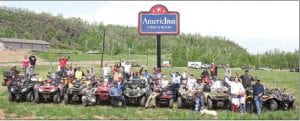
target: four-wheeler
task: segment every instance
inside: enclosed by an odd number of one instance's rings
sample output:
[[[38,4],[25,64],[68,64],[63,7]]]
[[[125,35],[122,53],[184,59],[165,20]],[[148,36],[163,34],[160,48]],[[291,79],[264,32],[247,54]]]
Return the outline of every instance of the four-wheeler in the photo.
[[[178,108],[185,107],[193,106],[195,102],[194,92],[192,90],[188,90],[188,89],[184,83],[179,89],[179,95],[177,99],[177,106]]]
[[[105,77],[104,80],[101,80],[97,87],[95,94],[96,95],[97,103],[106,103],[110,102],[109,91],[110,91],[110,87],[112,80],[112,78],[110,77]]]
[[[48,74],[48,79],[41,83],[42,84],[38,84],[35,86],[35,90],[34,94],[35,98],[34,97],[34,102],[39,103],[43,101],[47,102],[52,101],[56,103],[62,102],[61,101],[61,100],[64,94],[64,85],[60,80],[60,78],[51,78]]]
[[[33,81],[29,79],[24,79],[17,81],[17,80],[12,82],[12,83],[9,87],[8,95],[9,99],[9,101],[21,101],[25,100],[29,102],[33,101],[35,97],[34,96],[34,88],[37,83],[37,81]]]
[[[204,101],[207,106],[208,109],[213,109],[214,107],[223,108],[228,108],[229,104],[230,104],[229,97],[229,90],[225,85],[224,87],[224,82],[220,80],[215,80],[210,87],[210,91],[208,92],[204,90]]]
[[[150,95],[150,88],[148,84],[147,85],[146,80],[142,79],[130,79],[126,82],[126,86],[124,91],[124,95],[127,101],[132,104],[140,104],[140,106],[144,107],[146,102],[147,97]]]
[[[84,86],[84,82],[83,84],[82,80],[78,79],[76,79],[70,84],[69,85],[68,89],[66,89],[66,94],[64,96],[64,103],[66,104],[70,104],[71,102],[75,103],[73,102],[81,102],[81,97],[82,99],[83,91],[82,93]]]
[[[295,99],[293,93],[289,92],[286,91],[286,89],[282,89],[276,88],[269,90],[267,87],[265,90],[265,93],[263,97],[263,103],[264,107],[265,107],[270,110],[273,111],[280,109],[282,109],[286,110],[291,108],[295,108],[294,99]]]
[[[172,92],[173,93],[171,89],[171,85],[169,85],[166,87],[161,89],[159,93],[160,93],[158,97],[157,95],[156,102],[158,106],[160,106],[164,105],[168,105],[168,107],[173,108],[173,104],[174,100],[173,101],[173,96]]]

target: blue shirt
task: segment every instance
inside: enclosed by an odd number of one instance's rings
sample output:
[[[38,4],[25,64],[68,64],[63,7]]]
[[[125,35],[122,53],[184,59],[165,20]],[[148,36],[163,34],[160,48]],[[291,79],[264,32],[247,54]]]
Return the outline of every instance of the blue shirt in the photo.
[[[117,87],[113,86],[110,90],[110,94],[109,92],[110,96],[121,96],[122,94],[123,88],[125,85],[126,84],[123,84],[119,85]]]
[[[255,84],[253,87],[253,94],[254,96],[258,96],[260,93],[264,93],[264,89],[263,85],[259,83],[260,84]]]

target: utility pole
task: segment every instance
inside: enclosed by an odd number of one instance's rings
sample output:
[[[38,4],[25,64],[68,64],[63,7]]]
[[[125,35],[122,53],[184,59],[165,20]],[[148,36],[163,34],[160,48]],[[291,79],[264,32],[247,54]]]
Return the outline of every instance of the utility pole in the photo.
[[[103,32],[102,45],[102,51],[101,64],[101,69],[103,66],[103,61],[104,51],[105,39],[105,35],[106,29],[104,28]]]

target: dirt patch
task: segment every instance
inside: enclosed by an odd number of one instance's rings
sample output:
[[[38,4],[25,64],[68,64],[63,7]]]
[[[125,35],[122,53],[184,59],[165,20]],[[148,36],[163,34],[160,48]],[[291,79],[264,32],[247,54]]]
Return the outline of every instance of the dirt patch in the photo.
[[[5,116],[5,115],[4,111],[0,108],[0,120],[6,119]]]
[[[94,117],[96,120],[100,120],[107,119],[103,116],[95,115]]]

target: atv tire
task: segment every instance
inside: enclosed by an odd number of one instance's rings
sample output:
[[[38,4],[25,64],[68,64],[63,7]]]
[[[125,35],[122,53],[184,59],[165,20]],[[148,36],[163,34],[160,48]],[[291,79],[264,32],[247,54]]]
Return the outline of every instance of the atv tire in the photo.
[[[35,96],[34,101],[35,103],[39,103],[40,101],[40,94],[38,92],[34,92],[34,98]]]
[[[64,103],[65,105],[70,104],[70,99],[68,94],[65,94],[64,97]]]
[[[276,101],[277,100],[271,99],[269,102],[269,110],[273,111],[277,110],[278,106],[278,105]]]
[[[178,97],[177,100],[177,108],[181,108],[182,106],[182,97]]]
[[[30,102],[34,101],[34,96],[33,92],[29,91],[31,92],[28,92],[27,96],[26,94],[26,101]]]
[[[174,100],[172,99],[170,99],[169,102],[169,108],[173,108],[173,104]]]
[[[246,112],[251,113],[253,112],[253,106],[252,101],[247,101],[246,104]]]
[[[140,106],[143,107],[145,106],[146,101],[146,97],[144,95],[140,100]]]
[[[53,100],[55,103],[59,103],[61,100],[60,93],[58,92],[54,95]]]
[[[207,100],[207,106],[208,110],[211,110],[213,107],[213,103],[211,99],[209,97]]]
[[[10,93],[9,91],[8,96],[9,101],[13,101],[14,99],[14,93],[13,95],[11,91]]]

